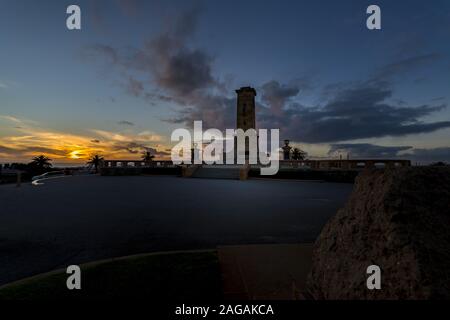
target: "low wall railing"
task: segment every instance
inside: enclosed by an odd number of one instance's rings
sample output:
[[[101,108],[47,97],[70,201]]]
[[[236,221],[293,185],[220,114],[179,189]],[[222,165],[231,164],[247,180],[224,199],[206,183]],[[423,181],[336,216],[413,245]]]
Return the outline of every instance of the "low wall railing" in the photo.
[[[280,160],[280,168],[301,168],[317,170],[333,170],[337,169],[346,170],[357,170],[361,169],[382,167],[386,168],[403,167],[407,167],[411,166],[411,160],[383,159],[355,159],[353,160]],[[172,161],[168,160],[143,161],[141,160],[104,160],[101,166],[105,168],[124,167],[175,167]]]
[[[132,160],[104,160],[101,166],[101,167],[105,168],[124,167],[175,167],[175,166],[172,161],[168,160],[156,160],[152,161]]]
[[[407,167],[411,166],[411,160],[400,160],[378,159],[355,159],[353,160],[284,160],[280,161],[280,167],[302,168],[309,168],[318,170],[322,169],[326,170],[333,169],[353,170],[362,169],[382,167],[386,168],[403,167]]]

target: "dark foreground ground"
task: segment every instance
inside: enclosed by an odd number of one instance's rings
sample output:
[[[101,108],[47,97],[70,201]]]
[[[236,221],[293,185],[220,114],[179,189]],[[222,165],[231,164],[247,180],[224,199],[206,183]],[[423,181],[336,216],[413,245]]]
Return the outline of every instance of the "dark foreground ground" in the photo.
[[[12,185],[0,186],[0,285],[39,273],[65,267],[70,264],[76,264],[106,258],[155,251],[214,248],[218,245],[265,243],[293,243],[314,241],[326,221],[344,204],[353,186],[349,184],[271,180],[251,180],[247,181],[188,179],[161,176],[111,177],[89,176],[75,176],[46,181],[44,185],[34,186],[25,183],[20,189]]]
[[[192,252],[136,256],[110,261],[81,265],[82,279],[81,290],[67,290],[66,281],[68,276],[64,270],[60,270],[21,281],[0,289],[0,301],[13,300],[103,300],[121,300],[172,301],[216,301],[223,298],[220,272],[217,254],[213,251],[206,252]]]

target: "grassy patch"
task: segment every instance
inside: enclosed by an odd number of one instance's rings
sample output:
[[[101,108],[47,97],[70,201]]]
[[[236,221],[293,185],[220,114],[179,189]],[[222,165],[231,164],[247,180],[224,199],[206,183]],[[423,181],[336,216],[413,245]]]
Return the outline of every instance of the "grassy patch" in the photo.
[[[0,290],[0,300],[98,300],[121,299],[170,300],[217,300],[222,298],[222,292],[218,259],[216,252],[190,252],[139,256],[93,264],[81,265],[82,275],[81,290],[68,290],[66,286],[66,280],[68,276],[64,271],[34,278],[10,285]]]

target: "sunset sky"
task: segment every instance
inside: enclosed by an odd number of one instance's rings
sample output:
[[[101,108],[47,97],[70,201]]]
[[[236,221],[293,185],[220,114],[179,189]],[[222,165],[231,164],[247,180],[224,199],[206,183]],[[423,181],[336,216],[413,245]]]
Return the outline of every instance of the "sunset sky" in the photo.
[[[415,161],[450,161],[450,2],[446,0],[422,1],[366,1],[362,0],[324,1],[281,0],[205,1],[141,1],[137,0],[49,1],[0,0],[0,162],[28,162],[33,155],[45,154],[58,163],[83,163],[92,154],[100,154],[107,158],[136,159],[145,150],[150,150],[160,157],[167,157],[171,148],[170,135],[175,128],[192,126],[194,120],[204,120],[204,127],[235,128],[235,88],[252,85],[257,91],[257,128],[279,128],[281,139],[289,139],[309,153],[310,157],[330,157],[350,153],[352,157],[406,158]],[[77,3],[82,9],[82,31],[69,31],[66,27],[66,7]],[[382,30],[372,32],[366,28],[366,7],[377,3],[382,9]]]

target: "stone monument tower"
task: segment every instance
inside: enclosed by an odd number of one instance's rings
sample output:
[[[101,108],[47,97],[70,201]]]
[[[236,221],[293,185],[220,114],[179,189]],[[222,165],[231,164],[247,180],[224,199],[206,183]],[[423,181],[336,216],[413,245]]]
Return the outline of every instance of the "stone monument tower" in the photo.
[[[256,90],[251,87],[242,87],[236,91],[237,95],[237,118],[236,129],[241,129],[245,131],[249,129],[256,129],[255,104]]]
[[[256,91],[253,87],[242,87],[236,91],[237,95],[237,112],[236,129],[242,129],[244,132],[250,129],[256,129],[255,103]],[[245,159],[248,160],[250,155],[249,148],[249,140],[245,138]],[[238,145],[236,136],[235,138],[235,146]],[[236,149],[235,160],[239,151]]]

